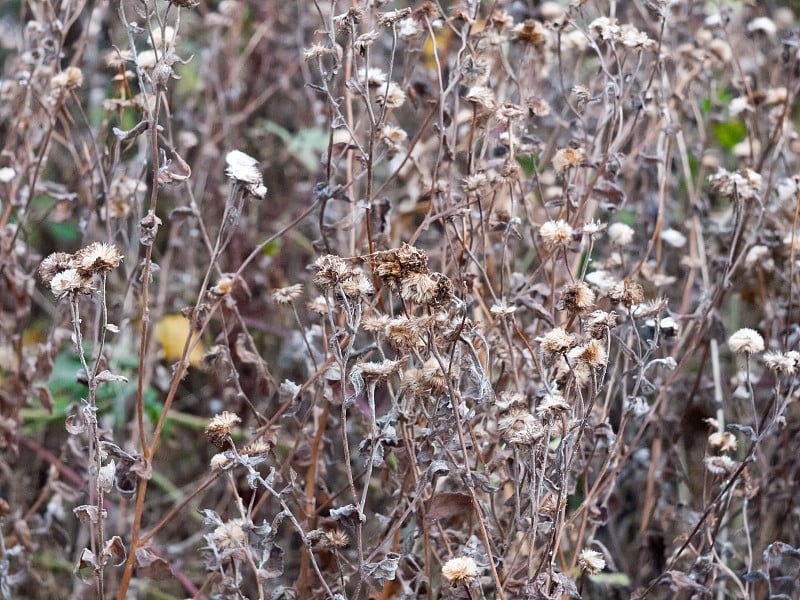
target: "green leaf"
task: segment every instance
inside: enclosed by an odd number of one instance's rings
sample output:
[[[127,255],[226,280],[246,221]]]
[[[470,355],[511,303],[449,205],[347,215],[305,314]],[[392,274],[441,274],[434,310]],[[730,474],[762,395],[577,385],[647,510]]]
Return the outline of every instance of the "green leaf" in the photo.
[[[734,120],[720,123],[712,123],[712,131],[716,139],[722,147],[729,150],[745,139],[747,132],[746,126],[743,122]]]

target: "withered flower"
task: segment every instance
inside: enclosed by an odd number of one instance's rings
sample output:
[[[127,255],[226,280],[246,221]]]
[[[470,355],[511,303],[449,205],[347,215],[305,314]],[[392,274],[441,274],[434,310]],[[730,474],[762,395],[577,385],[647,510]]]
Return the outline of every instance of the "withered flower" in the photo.
[[[237,415],[227,411],[223,412],[211,418],[205,428],[205,435],[209,442],[221,449],[226,447],[229,443],[230,436],[233,429],[237,424],[241,422],[241,418]]]
[[[613,285],[609,290],[608,295],[613,300],[624,304],[629,307],[641,303],[644,296],[644,291],[640,283],[628,279]]]
[[[479,574],[478,568],[474,560],[469,557],[463,556],[448,560],[442,567],[442,576],[455,585],[466,585],[475,581]]]
[[[558,308],[574,314],[581,314],[585,312],[594,305],[595,295],[591,288],[584,282],[579,281],[572,284],[568,284],[562,288],[560,300]]]

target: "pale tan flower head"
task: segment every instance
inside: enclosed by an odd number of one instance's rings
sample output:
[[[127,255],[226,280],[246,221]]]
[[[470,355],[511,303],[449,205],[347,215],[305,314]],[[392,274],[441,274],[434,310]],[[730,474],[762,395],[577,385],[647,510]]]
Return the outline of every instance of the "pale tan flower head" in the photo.
[[[123,257],[115,245],[102,242],[95,242],[77,252],[75,256],[78,267],[82,272],[87,274],[96,273],[105,273],[118,267],[121,262]]]
[[[206,426],[205,431],[206,439],[218,448],[224,448],[229,442],[231,432],[236,425],[241,422],[241,418],[237,415],[227,411],[223,412],[211,418]]]
[[[710,446],[722,452],[735,451],[738,446],[737,439],[733,433],[727,431],[723,432],[715,432],[709,435],[708,442]]]
[[[274,302],[278,304],[285,305],[292,304],[298,300],[302,296],[303,290],[303,284],[295,284],[290,286],[277,289],[272,292],[271,296]]]
[[[227,164],[226,173],[232,180],[247,184],[260,184],[264,181],[258,166],[258,161],[254,158],[238,150],[233,150],[228,153],[225,160]]]
[[[479,574],[478,568],[474,560],[469,557],[463,556],[448,560],[442,567],[442,576],[454,585],[467,585],[475,581]]]
[[[563,218],[556,221],[551,220],[544,223],[540,226],[539,234],[546,246],[550,249],[560,246],[565,246],[570,240],[573,234],[573,229]]]
[[[228,521],[217,527],[211,535],[209,541],[213,543],[216,548],[226,550],[235,549],[244,547],[247,537],[247,533],[242,527],[248,523],[245,519],[237,518]]]
[[[750,328],[741,328],[729,337],[728,342],[731,351],[735,353],[755,354],[763,351],[765,347],[763,338],[758,332]]]
[[[525,408],[517,407],[513,407],[503,416],[498,421],[498,428],[504,440],[511,444],[518,444],[522,445],[534,443],[542,438],[545,432],[543,427],[532,413]]]
[[[595,295],[591,288],[584,282],[580,281],[562,287],[559,305],[559,310],[566,310],[571,313],[582,314],[592,307],[595,301]]]
[[[606,563],[602,553],[591,549],[584,549],[580,552],[578,561],[581,568],[589,573],[594,575],[600,572],[606,567]]]
[[[554,170],[558,173],[563,173],[569,169],[580,166],[585,160],[585,151],[581,148],[566,147],[557,151],[553,157],[552,162]]]

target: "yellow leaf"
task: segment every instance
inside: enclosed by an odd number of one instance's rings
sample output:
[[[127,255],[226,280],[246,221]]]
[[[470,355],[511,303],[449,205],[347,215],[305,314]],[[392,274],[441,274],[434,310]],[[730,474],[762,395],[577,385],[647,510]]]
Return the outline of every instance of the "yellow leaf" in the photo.
[[[154,332],[155,337],[163,349],[164,359],[168,361],[176,361],[181,358],[186,341],[190,334],[190,321],[180,313],[166,315],[155,325]],[[195,345],[188,358],[190,365],[197,367],[201,362],[205,351],[201,341]]]

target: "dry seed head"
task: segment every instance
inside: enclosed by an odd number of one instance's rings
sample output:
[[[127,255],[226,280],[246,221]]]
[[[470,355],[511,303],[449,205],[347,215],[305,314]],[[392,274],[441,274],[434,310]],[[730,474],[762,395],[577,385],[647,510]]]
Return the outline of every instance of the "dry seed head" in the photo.
[[[756,331],[750,328],[741,328],[731,335],[728,340],[729,347],[733,353],[755,354],[763,351],[765,347],[763,337]]]
[[[797,351],[790,351],[785,353],[775,352],[768,352],[763,355],[762,359],[766,367],[776,373],[781,373],[789,375],[793,375],[797,374],[800,355]]]
[[[737,462],[727,455],[721,455],[719,456],[709,456],[705,457],[703,462],[710,473],[717,475],[722,475],[731,473],[737,468]]]
[[[54,76],[51,80],[52,88],[64,91],[68,90],[72,90],[81,86],[83,82],[83,78],[81,70],[76,67],[70,66]]]
[[[448,560],[442,567],[442,576],[454,585],[467,585],[473,583],[477,578],[479,574],[478,568],[474,560],[471,557],[463,556]]]
[[[247,534],[243,528],[247,523],[246,519],[239,518],[230,520],[215,528],[214,532],[210,535],[209,542],[213,544],[216,549],[228,550],[242,548],[247,540]]]
[[[541,439],[544,435],[544,429],[535,417],[527,409],[519,407],[512,407],[507,413],[498,420],[498,428],[504,440],[511,444],[532,444]]]
[[[386,379],[397,372],[402,365],[402,361],[386,359],[380,362],[368,361],[356,363],[351,372],[351,377],[360,377],[369,381],[380,381]]]
[[[377,333],[383,333],[392,318],[388,315],[384,314],[372,314],[364,316],[361,321],[361,328],[365,331]]]
[[[600,552],[590,549],[585,549],[580,552],[578,562],[581,568],[591,574],[595,575],[602,571],[607,566],[603,556]]]
[[[545,245],[550,249],[560,246],[565,246],[570,240],[573,234],[573,229],[563,218],[556,221],[551,220],[544,223],[540,226],[539,234]]]
[[[56,274],[50,281],[50,288],[53,294],[58,298],[62,298],[68,295],[83,294],[89,294],[96,290],[91,276],[82,275],[77,269],[69,268]]]
[[[708,440],[709,445],[721,452],[735,452],[738,446],[737,439],[733,433],[727,431],[725,432],[715,432],[709,435]]]
[[[553,157],[552,162],[554,170],[558,173],[563,173],[569,169],[580,166],[585,160],[585,151],[581,148],[566,147],[558,150]]]
[[[53,278],[59,273],[68,269],[77,269],[75,257],[71,254],[61,252],[57,252],[49,255],[42,260],[38,270],[38,274],[40,279],[43,284],[50,286]]]
[[[264,437],[259,437],[246,444],[240,451],[240,455],[253,456],[262,456],[270,453],[275,445],[272,442]]]
[[[570,350],[567,355],[571,365],[584,365],[592,370],[599,370],[605,367],[608,359],[606,349],[596,338],[591,340]]]
[[[376,102],[380,105],[384,105],[389,108],[397,108],[405,104],[406,94],[398,84],[394,82],[389,82],[388,87],[382,86],[377,89],[375,95]]]
[[[642,302],[644,295],[644,291],[640,283],[628,279],[614,285],[609,289],[608,294],[611,299],[624,304],[629,307],[636,305]]]
[[[292,304],[298,300],[302,296],[303,290],[303,284],[295,284],[290,286],[277,289],[272,292],[271,297],[274,302],[281,305],[287,305]]]
[[[225,470],[228,466],[232,464],[233,460],[228,454],[224,453],[218,453],[211,457],[210,466],[212,470],[216,471],[220,471]]]
[[[617,316],[614,311],[608,312],[600,310],[596,310],[588,315],[584,322],[584,326],[586,331],[589,336],[595,339],[603,339],[607,334],[609,330],[616,326]]]
[[[215,285],[210,289],[211,293],[217,296],[225,296],[229,294],[233,291],[234,285],[236,280],[235,275],[229,274],[222,274]]]
[[[366,298],[370,296],[374,293],[374,288],[372,283],[368,277],[360,270],[354,269],[350,277],[345,278],[341,283],[341,291],[349,298],[357,299],[360,298]]]
[[[421,305],[439,306],[452,299],[453,293],[453,288],[452,284],[448,278],[442,274],[438,273],[411,273],[401,281],[401,297],[408,302],[412,302]]]
[[[353,267],[346,261],[340,257],[333,255],[322,255],[314,263],[312,267],[316,272],[313,278],[315,285],[324,291],[328,290],[344,281],[352,276],[354,272]]]
[[[633,240],[635,232],[631,227],[624,223],[617,222],[612,224],[608,228],[608,235],[612,244],[618,247],[628,246]]]
[[[737,196],[742,200],[760,200],[763,180],[761,175],[750,169],[746,169],[733,173],[729,172],[723,168],[719,168],[716,174],[709,176],[709,181],[711,189],[729,198]]]
[[[308,311],[314,313],[322,315],[328,313],[330,309],[328,304],[323,296],[318,296],[311,300],[306,303],[306,307]]]
[[[244,184],[253,185],[257,185],[262,184],[263,178],[258,166],[258,161],[245,153],[238,150],[233,150],[227,154],[225,159],[227,164],[226,175],[233,180]]]
[[[346,547],[349,543],[349,539],[346,533],[339,530],[327,530],[322,537],[322,543],[325,547],[335,549]]]
[[[509,317],[515,313],[518,307],[512,306],[507,305],[505,301],[501,299],[500,304],[492,305],[490,309],[491,314],[498,318],[502,318]]]
[[[582,314],[592,307],[595,301],[595,294],[586,283],[580,281],[564,286],[561,291],[561,296],[558,308],[574,314]]]
[[[571,407],[559,390],[555,389],[545,393],[544,397],[541,399],[536,407],[536,414],[542,418],[549,419],[556,417],[560,414],[568,412]]]
[[[543,46],[548,40],[548,32],[542,23],[533,19],[528,19],[515,27],[514,32],[520,42],[536,46]]]
[[[223,448],[228,445],[231,432],[236,425],[241,422],[241,418],[237,415],[227,411],[223,412],[211,418],[205,428],[205,435],[209,442],[218,448]]]
[[[426,345],[425,334],[430,328],[433,323],[431,319],[427,317],[411,317],[401,316],[390,320],[386,328],[386,335],[392,345],[399,351],[404,351],[410,349],[419,349]]]
[[[540,344],[541,348],[542,356],[546,365],[552,365],[555,360],[574,347],[576,343],[575,337],[564,329],[560,327],[556,327],[544,335],[536,339]]]
[[[102,274],[118,267],[123,257],[115,245],[102,242],[95,242],[77,252],[75,258],[78,265],[78,269],[85,274],[97,273]]]
[[[617,24],[616,18],[610,18],[605,16],[601,16],[593,21],[589,25],[589,30],[598,38],[602,40],[615,40],[619,39],[621,32],[620,28]]]
[[[375,272],[384,283],[394,290],[399,290],[404,279],[413,273],[428,273],[428,258],[425,252],[404,242],[401,247],[380,252],[375,255]]]

